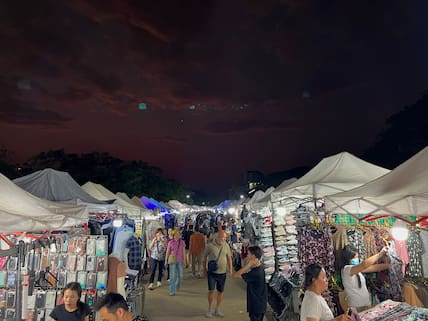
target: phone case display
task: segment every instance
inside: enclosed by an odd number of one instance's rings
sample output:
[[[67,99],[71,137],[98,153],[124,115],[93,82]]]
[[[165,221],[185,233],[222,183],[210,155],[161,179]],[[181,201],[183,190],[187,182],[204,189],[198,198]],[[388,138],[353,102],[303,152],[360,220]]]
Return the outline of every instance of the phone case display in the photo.
[[[27,306],[27,310],[23,312],[22,318],[27,321],[44,321],[56,305],[64,303],[61,292],[68,282],[79,282],[82,288],[82,299],[93,303],[100,292],[104,293],[107,285],[108,262],[107,251],[107,236],[76,236],[70,237],[66,234],[52,236],[48,239],[36,239],[28,247],[25,261],[25,265],[22,269],[22,274],[28,274],[29,284],[24,293],[26,299],[20,302]],[[17,257],[8,257],[0,261],[0,321],[15,321],[17,305],[16,290],[17,269],[19,261]]]
[[[6,287],[7,273],[6,271],[0,271],[0,287]]]
[[[56,291],[52,290],[50,290],[46,292],[45,305],[46,308],[53,308],[55,307],[56,297]]]
[[[96,287],[97,273],[95,272],[88,272],[87,277],[86,288],[89,289],[95,289]]]
[[[86,288],[87,272],[85,271],[79,271],[77,275],[77,281],[80,285],[82,289],[84,289]]]
[[[96,256],[87,256],[86,269],[88,271],[96,271]]]
[[[107,287],[107,271],[102,271],[104,272],[98,272],[97,275],[96,288],[99,289],[106,289]]]

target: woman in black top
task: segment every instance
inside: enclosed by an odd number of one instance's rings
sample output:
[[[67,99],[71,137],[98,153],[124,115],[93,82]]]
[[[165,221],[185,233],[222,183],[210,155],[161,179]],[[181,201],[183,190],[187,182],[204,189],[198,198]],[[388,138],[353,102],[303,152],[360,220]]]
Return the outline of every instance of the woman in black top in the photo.
[[[91,311],[88,305],[80,301],[82,290],[80,284],[77,282],[72,282],[67,284],[63,291],[64,304],[59,305],[54,308],[50,314],[51,320],[60,321],[89,321],[89,315]]]

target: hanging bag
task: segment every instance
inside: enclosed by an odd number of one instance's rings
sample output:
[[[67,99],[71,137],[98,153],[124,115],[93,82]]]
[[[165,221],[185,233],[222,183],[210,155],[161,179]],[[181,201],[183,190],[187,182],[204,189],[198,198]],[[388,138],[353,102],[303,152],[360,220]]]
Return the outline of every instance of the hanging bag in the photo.
[[[220,250],[216,259],[217,260],[212,260],[208,261],[208,272],[212,273],[216,271],[218,267],[218,260],[219,258],[224,245],[223,244]]]
[[[180,241],[179,241],[177,246],[176,249],[176,253],[170,253],[168,257],[167,262],[169,264],[173,264],[177,263],[177,253],[179,249],[180,245]]]
[[[171,254],[168,256],[168,260],[167,263],[169,264],[173,264],[177,263],[176,257],[178,256],[175,254]]]

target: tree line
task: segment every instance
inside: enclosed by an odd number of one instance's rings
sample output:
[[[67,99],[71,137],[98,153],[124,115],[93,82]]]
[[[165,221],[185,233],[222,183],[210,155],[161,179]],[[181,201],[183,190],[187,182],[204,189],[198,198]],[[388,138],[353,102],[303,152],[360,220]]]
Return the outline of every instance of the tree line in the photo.
[[[33,172],[49,168],[67,172],[81,185],[89,181],[100,184],[113,192],[123,192],[131,197],[135,195],[140,196],[144,195],[160,201],[166,201],[174,199],[181,202],[192,203],[192,199],[185,196],[192,195],[188,188],[178,181],[164,176],[161,169],[150,165],[142,161],[125,161],[114,157],[107,153],[96,152],[81,154],[71,154],[65,153],[63,149],[43,152],[31,157],[24,163],[18,167],[10,162],[10,156],[6,148],[0,149],[0,172],[10,179],[27,175]]]

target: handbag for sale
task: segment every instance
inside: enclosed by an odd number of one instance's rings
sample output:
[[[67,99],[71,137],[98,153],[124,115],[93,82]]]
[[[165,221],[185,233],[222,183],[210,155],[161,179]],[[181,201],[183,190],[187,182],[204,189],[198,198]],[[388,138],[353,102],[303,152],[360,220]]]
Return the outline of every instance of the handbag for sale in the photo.
[[[167,263],[169,264],[173,264],[177,263],[177,258],[176,254],[170,254],[168,257]]]

